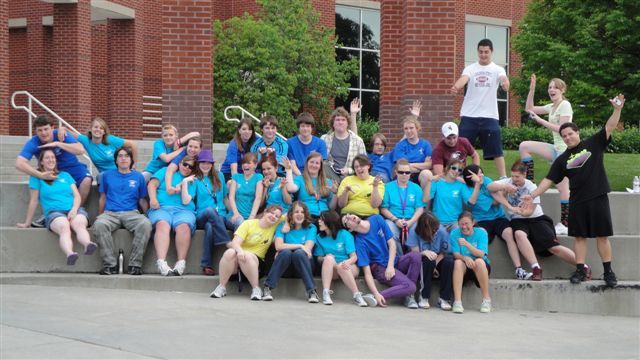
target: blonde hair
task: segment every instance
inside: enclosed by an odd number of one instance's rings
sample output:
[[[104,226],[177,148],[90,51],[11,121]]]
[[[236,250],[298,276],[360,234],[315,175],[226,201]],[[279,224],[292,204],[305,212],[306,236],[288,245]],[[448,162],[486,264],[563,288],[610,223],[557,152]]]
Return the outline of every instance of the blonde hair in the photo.
[[[562,97],[562,98],[566,100],[566,97],[564,96],[564,92],[565,94],[567,90],[567,86],[566,84],[562,79],[558,78],[552,78],[549,82],[549,83],[554,82],[556,87],[562,91],[563,92]]]
[[[109,127],[106,121],[103,119],[99,117],[94,117],[91,123],[91,127],[93,127],[93,123],[96,122],[103,128],[104,132],[103,139],[102,137],[101,143],[105,145],[109,145],[108,144],[107,138],[110,133]],[[92,134],[91,129],[89,129],[88,134],[88,139],[92,139],[93,135]]]
[[[412,115],[407,115],[402,118],[402,120],[403,128],[406,123],[413,123],[418,131],[422,130],[421,129],[421,125],[416,116]]]
[[[330,191],[327,179],[324,173],[322,162],[322,155],[319,153],[314,151],[309,154],[306,160],[305,165],[303,172],[303,177],[306,190],[308,194],[312,196],[316,194],[316,189],[313,187],[312,178],[308,170],[308,164],[310,160],[316,157],[319,157],[321,162],[316,182],[318,195],[323,198],[328,196]]]
[[[178,130],[177,129],[174,125],[170,124],[167,124],[162,127],[162,132],[163,132],[167,130],[173,130],[176,134],[176,135],[178,134]]]

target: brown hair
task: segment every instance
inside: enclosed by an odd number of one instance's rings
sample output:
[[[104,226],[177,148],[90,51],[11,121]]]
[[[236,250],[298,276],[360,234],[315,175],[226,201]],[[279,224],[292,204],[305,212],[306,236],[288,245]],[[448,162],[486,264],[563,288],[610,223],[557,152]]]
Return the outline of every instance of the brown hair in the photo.
[[[210,180],[212,184],[212,192],[216,192],[220,190],[222,185],[220,179],[214,166],[212,162],[212,166],[210,171],[208,175],[206,175]],[[199,166],[200,162],[198,161],[195,165],[194,174],[198,179],[202,180],[205,176]]]
[[[271,125],[277,128],[278,126],[278,121],[275,116],[270,115],[266,115],[260,118],[260,129],[262,129],[267,125]]]
[[[341,107],[336,108],[331,114],[330,119],[330,124],[331,128],[335,131],[334,126],[334,121],[336,117],[340,116],[346,118],[347,122],[350,123],[350,115],[345,108],[341,106]]]
[[[431,243],[435,234],[439,228],[440,224],[439,220],[431,211],[426,211],[417,219],[416,224],[415,232],[420,238],[428,243]]]
[[[44,172],[45,171],[42,165],[42,161],[44,157],[45,153],[49,152],[53,153],[55,158],[56,158],[56,165],[54,169],[54,175],[57,175],[59,172],[57,165],[57,158],[53,149],[47,148],[48,149],[43,149],[38,156],[38,165],[37,167],[38,171]],[[44,180],[49,184],[53,183],[53,180]]]
[[[513,165],[512,165],[510,170],[513,172],[519,172],[523,174],[526,174],[527,172],[527,166],[519,160],[516,160]]]
[[[238,150],[241,150],[247,153],[255,141],[256,137],[255,129],[253,123],[251,119],[244,118],[239,121],[234,136],[234,142],[236,143]],[[250,138],[247,142],[246,148],[245,148],[240,135],[240,130],[243,125],[247,125],[253,133]]]
[[[393,168],[392,173],[393,177],[397,177],[397,171],[400,166],[410,166],[410,164],[407,159],[402,158],[398,160]]]
[[[241,164],[252,162],[256,164],[258,163],[258,158],[256,154],[254,153],[249,152],[244,155],[241,161]]]
[[[312,223],[312,219],[308,208],[304,202],[298,201],[294,201],[291,205],[287,214],[287,221],[290,226],[292,230],[295,229],[295,226],[293,217],[295,208],[298,207],[302,208],[304,215],[304,219],[301,225],[301,229],[306,229]]]
[[[313,116],[313,115],[307,112],[303,112],[298,115],[298,116],[296,120],[296,126],[299,130],[300,125],[303,124],[307,124],[312,125],[313,128],[315,128],[315,120]]]
[[[313,187],[312,178],[308,170],[308,164],[311,159],[316,157],[320,157],[321,163],[318,174],[316,183],[318,195],[323,198],[328,196],[330,191],[327,179],[324,173],[322,162],[322,156],[320,153],[313,151],[308,156],[305,162],[305,166],[303,172],[303,177],[306,190],[308,194],[312,196],[316,194],[316,189]]]
[[[94,117],[92,121],[90,127],[92,127],[94,122],[98,122],[103,129],[104,131],[103,139],[102,137],[101,143],[105,145],[109,145],[108,144],[107,138],[110,133],[110,130],[108,125],[106,121],[100,117]],[[93,136],[90,128],[88,132],[88,138],[91,140]]]

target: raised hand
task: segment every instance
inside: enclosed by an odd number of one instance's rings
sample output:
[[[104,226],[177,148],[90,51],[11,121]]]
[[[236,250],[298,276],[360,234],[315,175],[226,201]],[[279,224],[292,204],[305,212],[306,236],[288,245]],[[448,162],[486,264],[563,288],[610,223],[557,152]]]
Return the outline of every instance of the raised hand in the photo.
[[[362,107],[360,99],[356,97],[357,98],[354,98],[350,104],[350,113],[352,114],[356,114],[361,111]]]
[[[422,105],[420,100],[415,100],[412,105],[409,109],[411,114],[417,117],[419,117],[421,112]]]

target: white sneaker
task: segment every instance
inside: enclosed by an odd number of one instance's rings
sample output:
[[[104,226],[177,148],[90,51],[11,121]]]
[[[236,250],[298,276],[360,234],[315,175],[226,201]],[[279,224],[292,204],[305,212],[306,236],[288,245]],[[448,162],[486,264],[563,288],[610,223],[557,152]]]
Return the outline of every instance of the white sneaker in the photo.
[[[422,309],[429,309],[430,307],[430,305],[428,299],[425,299],[421,297],[419,297],[418,302],[418,307]]]
[[[418,305],[413,295],[412,295],[405,297],[405,306],[410,309],[418,309]]]
[[[221,298],[227,295],[226,287],[220,284],[210,293],[210,297],[215,298]]]
[[[483,313],[489,313],[491,310],[491,300],[489,299],[483,299],[480,309],[480,312]]]
[[[261,300],[262,298],[262,292],[260,288],[258,287],[256,287],[252,289],[252,292],[250,298],[252,300]]]
[[[170,272],[171,273],[172,273],[172,269],[168,266],[168,263],[164,260],[158,259],[156,263],[158,270],[162,276],[168,276]]]
[[[449,301],[439,298],[438,303],[439,308],[445,311],[449,311],[452,310],[452,307]]]
[[[314,289],[307,292],[308,300],[309,303],[317,303],[319,302],[318,295],[315,289]]]
[[[452,312],[455,313],[462,314],[464,311],[461,301],[454,301],[452,308]]]
[[[361,292],[358,292],[353,295],[353,300],[357,306],[358,305],[360,307],[366,307],[368,306],[367,302],[363,299],[363,296]]]
[[[176,262],[173,271],[174,275],[178,276],[182,276],[185,270],[186,266],[186,261],[184,260],[180,260]]]
[[[568,228],[563,224],[559,222],[559,223],[555,225],[555,229],[556,235],[568,235]]]
[[[328,289],[323,289],[322,297],[322,301],[324,305],[332,305],[333,303],[332,298],[331,300],[331,295],[333,292],[332,290]]]
[[[372,294],[367,294],[362,296],[362,299],[366,302],[369,307],[376,307],[378,303],[374,295]]]
[[[522,268],[520,267],[515,270],[515,278],[519,280],[529,280],[533,275],[533,273],[532,272],[528,272]]]

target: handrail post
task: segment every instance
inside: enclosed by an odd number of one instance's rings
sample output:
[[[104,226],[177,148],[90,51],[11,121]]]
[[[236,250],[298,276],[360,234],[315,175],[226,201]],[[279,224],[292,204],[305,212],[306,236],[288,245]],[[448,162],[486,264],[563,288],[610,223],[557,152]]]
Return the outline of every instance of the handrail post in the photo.
[[[32,103],[32,99],[29,95],[28,100],[28,110],[29,108],[28,117],[29,121],[28,122],[28,127],[29,137],[32,137],[32,130],[33,124],[32,126],[33,118]]]

